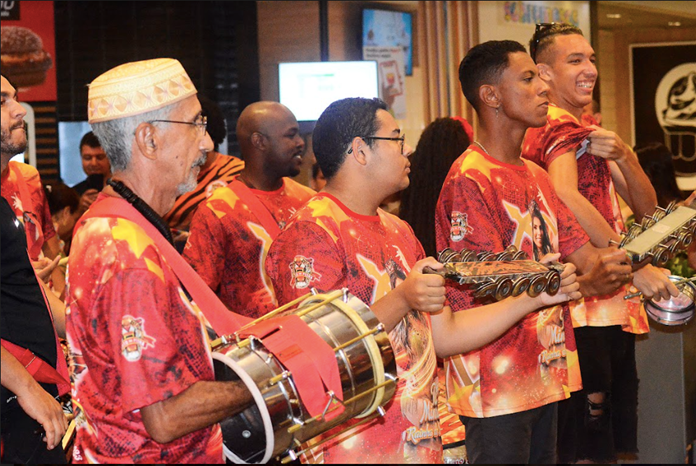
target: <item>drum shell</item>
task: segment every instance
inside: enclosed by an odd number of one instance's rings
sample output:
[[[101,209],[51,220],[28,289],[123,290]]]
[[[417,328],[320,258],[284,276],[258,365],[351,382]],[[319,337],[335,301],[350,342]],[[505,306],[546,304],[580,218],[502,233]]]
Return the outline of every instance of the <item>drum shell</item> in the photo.
[[[687,323],[693,318],[696,307],[694,300],[696,297],[696,285],[691,282],[683,282],[677,285],[680,290],[684,294],[691,299],[691,304],[678,309],[671,309],[663,305],[656,303],[651,300],[645,300],[645,306],[646,312],[650,318],[659,323],[670,326],[682,325]],[[669,276],[670,280],[674,282],[682,281],[681,277],[675,276]]]
[[[310,416],[302,404],[293,380],[295,374],[275,384],[268,384],[269,380],[282,374],[285,369],[263,346],[258,340],[252,339],[251,344],[241,347],[234,342],[215,349],[214,358],[217,380],[235,380],[239,378],[227,363],[230,359],[251,378],[262,394],[270,417],[274,435],[273,457],[284,453],[291,448],[357,416],[366,415],[366,411],[375,401],[375,393],[369,394],[346,406],[344,412],[330,421],[309,422],[291,434],[287,429],[300,422],[305,422]],[[335,353],[345,401],[373,388],[375,384],[374,358],[379,356],[378,364],[384,365],[384,372],[396,378],[396,364],[393,352],[386,333],[382,331],[358,341]],[[319,336],[333,348],[350,341],[363,333],[355,324],[334,302],[329,302],[301,316],[302,320]],[[358,299],[349,295],[345,304],[371,329],[380,324],[373,312]],[[225,438],[226,423],[233,432],[240,430],[242,425],[258,418],[258,407],[254,404],[239,415],[221,422]],[[248,462],[261,460],[251,444],[248,451],[234,452],[238,456]],[[397,384],[390,384],[385,387],[382,405],[393,396]],[[379,349],[379,355],[374,354],[366,342],[370,338]],[[244,446],[239,444],[239,436],[235,435],[236,440],[232,443],[235,449],[246,450]],[[302,304],[308,305],[312,298]]]

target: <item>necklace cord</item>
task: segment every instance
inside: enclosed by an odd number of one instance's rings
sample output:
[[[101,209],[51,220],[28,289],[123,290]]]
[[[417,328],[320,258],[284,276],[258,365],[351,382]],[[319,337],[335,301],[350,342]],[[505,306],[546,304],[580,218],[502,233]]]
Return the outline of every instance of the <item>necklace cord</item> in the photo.
[[[163,219],[146,203],[131,190],[120,181],[109,178],[106,183],[113,188],[115,192],[124,198],[128,202],[152,224],[153,224],[167,240],[171,244],[173,244],[173,238],[170,229]]]

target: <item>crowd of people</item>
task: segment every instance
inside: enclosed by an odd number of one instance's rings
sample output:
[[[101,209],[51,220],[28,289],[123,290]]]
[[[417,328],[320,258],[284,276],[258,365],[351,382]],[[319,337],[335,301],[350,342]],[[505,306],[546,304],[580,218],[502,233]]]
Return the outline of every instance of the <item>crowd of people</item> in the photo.
[[[617,196],[625,201],[637,222],[672,200],[693,206],[695,194],[685,200],[674,184],[665,146],[629,147],[616,133],[602,128],[593,90],[598,78],[594,50],[578,28],[556,23],[538,25],[527,49],[515,41],[489,41],[471,48],[461,62],[458,76],[462,91],[479,118],[478,132],[462,117],[438,118],[425,128],[414,151],[384,101],[355,97],[332,102],[319,118],[311,138],[315,159],[311,189],[295,181],[306,147],[296,118],[288,108],[276,102],[254,102],[240,113],[236,128],[240,158],[218,152],[228,130],[217,104],[198,94],[193,82],[177,59],[157,59],[126,63],[105,72],[90,83],[88,120],[93,129],[79,143],[86,180],[71,188],[60,182],[43,185],[35,168],[9,160],[26,149],[25,114],[12,83],[2,76],[2,461],[13,463],[66,463],[62,440],[72,419],[74,441],[71,462],[224,463],[221,422],[256,402],[242,380],[215,380],[210,341],[316,289],[321,293],[344,288],[369,306],[384,327],[396,357],[397,391],[382,416],[353,425],[353,420],[325,433],[326,440],[302,458],[311,463],[442,463],[443,449],[438,408],[438,360],[445,371],[446,410],[457,415],[465,429],[467,458],[470,463],[614,463],[621,454],[637,454],[638,379],[634,337],[649,331],[647,316],[639,298],[623,299],[636,288],[647,299],[667,299],[680,295],[667,270],[644,263],[634,265],[617,245],[626,227]],[[471,287],[444,280],[436,253],[446,248],[498,253],[514,246],[536,261],[562,269],[558,293],[520,294],[497,301],[482,301]],[[696,247],[684,259],[696,268]],[[400,198],[398,216],[385,209]],[[57,264],[67,257],[67,272]]]

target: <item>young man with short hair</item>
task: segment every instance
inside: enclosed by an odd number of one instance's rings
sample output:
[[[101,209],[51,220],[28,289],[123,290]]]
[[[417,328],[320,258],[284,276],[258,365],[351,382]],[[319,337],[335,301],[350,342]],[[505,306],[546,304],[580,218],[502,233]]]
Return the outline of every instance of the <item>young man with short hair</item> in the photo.
[[[386,328],[396,356],[398,381],[396,398],[387,405],[386,415],[358,428],[351,429],[322,447],[324,462],[332,463],[442,463],[442,447],[437,406],[438,382],[436,374],[436,358],[471,350],[492,341],[529,313],[546,306],[579,297],[573,266],[569,265],[562,274],[562,288],[555,297],[544,293],[534,298],[525,294],[467,312],[453,314],[445,303],[445,282],[440,275],[423,273],[426,266],[436,269],[443,267],[433,257],[427,258],[411,227],[403,221],[379,208],[382,200],[408,186],[410,166],[408,155],[412,152],[393,117],[387,112],[385,103],[376,99],[349,98],[332,103],[318,119],[313,135],[314,152],[328,183],[293,218],[271,246],[266,263],[279,303],[289,302],[313,289],[328,291],[345,287],[370,307]]]

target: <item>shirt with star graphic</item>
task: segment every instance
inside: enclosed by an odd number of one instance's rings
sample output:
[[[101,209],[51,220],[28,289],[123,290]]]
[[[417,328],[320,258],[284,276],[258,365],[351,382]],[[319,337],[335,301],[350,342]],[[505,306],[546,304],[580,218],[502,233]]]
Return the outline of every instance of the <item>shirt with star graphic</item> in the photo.
[[[547,116],[547,123],[544,127],[528,129],[523,144],[522,156],[538,164],[546,170],[557,157],[571,151],[576,150],[578,181],[578,190],[597,210],[615,232],[621,233],[625,227],[609,164],[606,159],[586,153],[587,135],[596,129],[591,120],[584,119],[580,121],[567,111],[551,104]],[[630,293],[631,284],[625,284],[614,292],[607,295],[587,297],[570,305],[574,328],[589,326],[598,327],[621,325],[623,330],[630,333],[639,334],[647,333],[649,329],[647,314],[639,299],[623,300],[624,296]]]
[[[465,249],[481,252],[498,253],[513,245],[533,258],[533,209],[541,212],[552,249],[564,258],[584,245],[589,239],[566,206],[557,197],[547,173],[533,162],[525,161],[520,166],[499,162],[472,145],[453,164],[444,182],[435,212],[436,242],[438,250],[449,247],[457,251]],[[446,359],[448,410],[461,415],[480,418],[521,412],[567,398],[571,392],[581,388],[576,348],[568,307],[558,305],[530,313],[496,340],[474,351]],[[447,297],[454,312],[483,305],[473,296],[474,288],[447,281]],[[466,215],[469,228],[464,232],[459,227],[458,219]]]
[[[217,424],[188,434],[167,444],[159,444],[146,432],[140,409],[177,395],[199,381],[215,381],[211,355],[200,310],[188,300],[173,271],[163,258],[153,240],[135,223],[121,218],[91,218],[80,221],[69,259],[66,321],[67,337],[71,351],[72,400],[79,409],[73,461],[77,463],[97,462],[102,463],[222,463],[222,432]],[[101,193],[95,204],[106,197]]]
[[[305,294],[312,288],[325,293],[344,287],[369,306],[384,296],[405,279],[415,263],[426,255],[409,225],[379,208],[375,216],[360,215],[350,210],[338,199],[327,193],[317,193],[296,215],[273,243],[266,261],[266,268],[281,305]],[[437,406],[438,384],[436,373],[436,360],[431,331],[430,315],[411,310],[388,335],[396,356],[399,381],[396,394],[386,407],[386,415],[345,433],[323,446],[323,460],[327,463],[442,463],[442,446]]]
[[[253,318],[257,318],[275,309],[277,305],[271,284],[263,269],[263,264],[272,240],[270,235],[254,213],[237,195],[230,187],[216,189],[211,196],[199,206],[192,220],[189,238],[182,255],[231,311]],[[250,190],[268,210],[281,229],[293,214],[313,195],[314,191],[288,178],[283,178],[283,186],[275,191]]]
[[[38,261],[41,256],[44,243],[56,235],[47,200],[43,188],[39,172],[32,165],[11,161],[6,169],[2,174],[1,185],[1,193],[10,205],[18,218],[23,223],[26,236],[28,250],[31,260]],[[24,185],[25,189],[20,188],[20,183]],[[22,179],[17,178],[19,173]],[[27,198],[21,193],[26,193]]]

